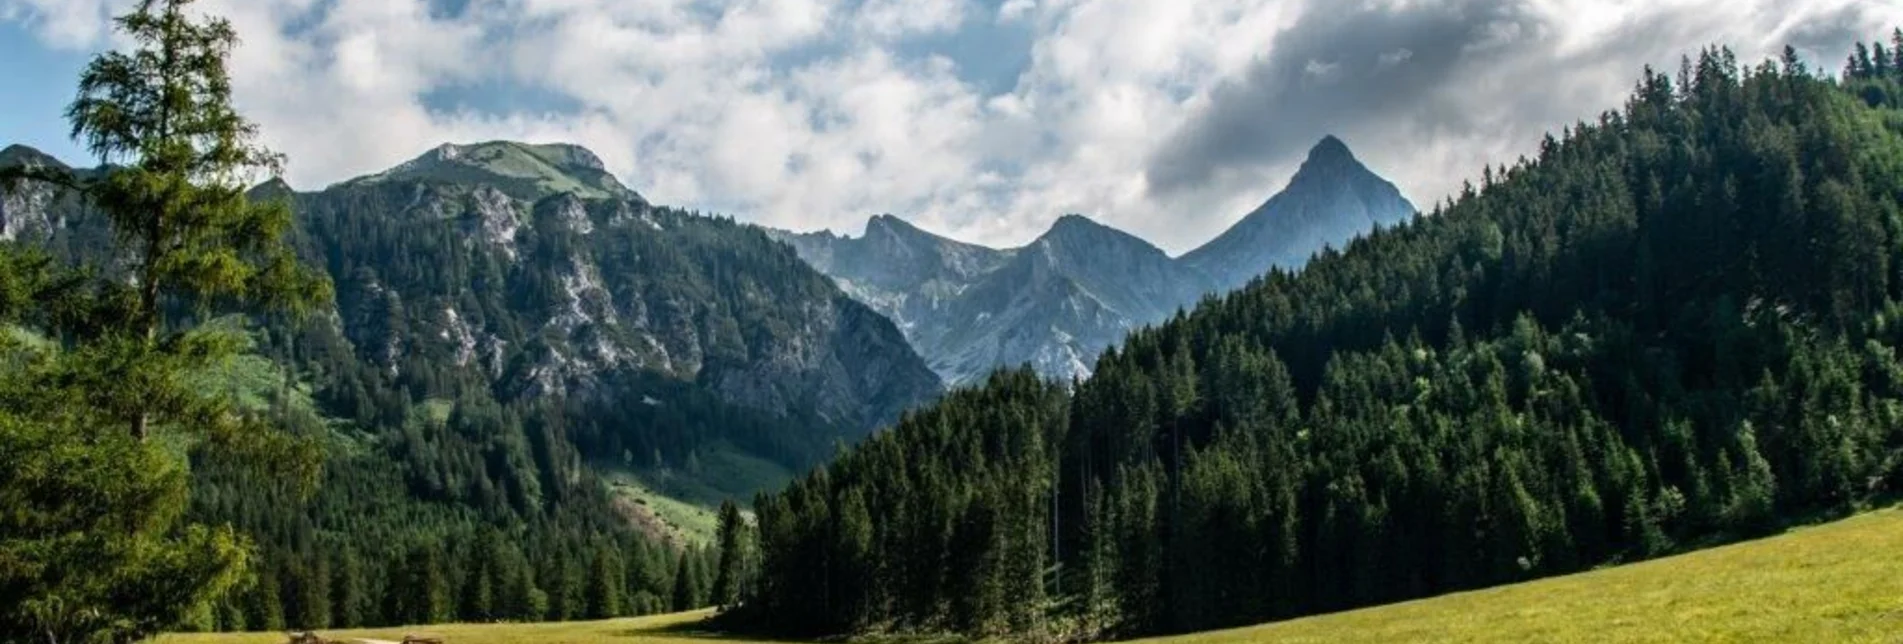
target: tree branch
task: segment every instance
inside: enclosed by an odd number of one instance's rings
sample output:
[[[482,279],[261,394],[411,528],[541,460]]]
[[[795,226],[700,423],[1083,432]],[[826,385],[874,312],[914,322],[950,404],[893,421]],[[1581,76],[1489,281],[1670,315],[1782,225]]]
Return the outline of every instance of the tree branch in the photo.
[[[85,193],[91,192],[91,181],[80,178],[73,171],[30,165],[15,165],[0,168],[0,195],[11,195],[27,182],[37,182]]]

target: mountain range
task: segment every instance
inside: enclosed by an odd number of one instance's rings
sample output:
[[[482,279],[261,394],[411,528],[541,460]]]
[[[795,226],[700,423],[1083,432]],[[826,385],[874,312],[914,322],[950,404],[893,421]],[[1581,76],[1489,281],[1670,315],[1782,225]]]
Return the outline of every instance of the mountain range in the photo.
[[[1028,363],[1046,377],[1065,379],[1089,377],[1096,356],[1137,327],[1162,322],[1206,295],[1229,292],[1274,269],[1297,269],[1322,248],[1339,248],[1360,235],[1409,220],[1417,212],[1394,185],[1364,166],[1343,142],[1330,135],[1315,146],[1286,188],[1212,241],[1175,259],[1146,241],[1076,214],[1060,217],[1046,233],[1024,247],[1001,249],[969,244],[929,233],[888,214],[872,217],[860,238],[825,232],[772,234],[796,248],[802,258],[835,280],[846,293],[891,318],[938,375],[951,385],[972,383],[998,368]]]
[[[367,429],[404,426],[408,409],[473,400],[527,409],[555,400],[583,458],[653,470],[674,470],[722,451],[796,472],[940,393],[942,384],[887,318],[855,300],[755,226],[653,205],[612,177],[594,154],[578,146],[492,143],[441,146],[390,170],[305,193],[275,181],[254,188],[253,199],[283,199],[296,215],[291,238],[306,262],[327,272],[336,289],[335,307],[312,329],[261,329],[270,338],[295,337],[289,352],[330,409]],[[111,231],[72,194],[30,183],[0,199],[0,240],[34,243],[68,259],[110,266]],[[16,145],[0,152],[0,164],[64,167],[56,158]],[[752,493],[742,482],[730,494]]]
[[[594,154],[577,146],[499,142],[441,146],[389,170],[304,193],[277,181],[256,188],[255,196],[287,198],[298,216],[294,237],[307,260],[326,269],[337,288],[336,332],[379,383],[340,383],[340,391],[372,390],[425,379],[409,388],[440,398],[478,382],[502,402],[561,394],[564,399],[661,400],[629,382],[686,382],[698,396],[799,421],[771,450],[807,455],[773,459],[795,468],[835,441],[865,434],[953,384],[971,383],[998,368],[1028,363],[1047,378],[1088,378],[1097,355],[1136,328],[1163,321],[1205,296],[1230,291],[1271,270],[1299,268],[1315,252],[1410,218],[1416,211],[1393,185],[1364,166],[1340,140],[1329,136],[1316,145],[1286,188],[1208,244],[1175,258],[1142,239],[1079,215],[1065,215],[1025,247],[996,249],[934,235],[889,214],[872,217],[861,237],[770,230],[653,205],[613,177]],[[111,245],[102,226],[88,224],[74,198],[41,188],[12,192],[0,205],[0,239],[35,239],[71,257]],[[18,145],[0,152],[0,163],[61,165],[48,155]],[[608,451],[653,451],[652,440],[613,441]],[[686,457],[670,448],[662,461]]]

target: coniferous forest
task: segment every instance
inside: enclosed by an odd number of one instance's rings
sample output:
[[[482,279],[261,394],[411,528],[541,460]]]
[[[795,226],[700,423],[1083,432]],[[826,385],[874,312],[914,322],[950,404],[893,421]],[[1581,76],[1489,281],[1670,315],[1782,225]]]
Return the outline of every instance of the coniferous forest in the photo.
[[[187,0],[143,0],[116,23],[127,49],[94,58],[67,113],[74,138],[103,162],[81,170],[20,148],[0,152],[0,215],[29,206],[52,226],[6,228],[0,256],[0,642],[134,642],[168,631],[318,629],[453,622],[556,621],[723,607],[715,627],[793,637],[904,633],[1069,642],[1203,630],[1368,606],[1633,562],[1762,535],[1863,509],[1903,492],[1903,29],[1884,45],[1858,45],[1843,71],[1815,69],[1795,55],[1752,65],[1713,47],[1668,73],[1647,69],[1624,106],[1542,140],[1535,158],[1492,169],[1436,209],[1135,333],[1103,356],[1087,382],[1049,382],[1029,368],[1006,370],[919,408],[939,384],[896,329],[756,227],[649,205],[578,149],[501,143],[444,148],[392,171],[304,194],[274,180],[286,163],[234,106],[227,64],[238,34]],[[702,473],[715,456],[780,472],[816,468],[751,504],[721,503],[712,542],[698,545],[651,529],[609,479],[634,472]],[[556,172],[497,180],[496,167]],[[721,494],[759,483],[700,481]]]
[[[1625,106],[1543,140],[1536,158],[1485,171],[1478,183],[1419,219],[1316,257],[1302,273],[1277,273],[1132,337],[1101,360],[1093,378],[1069,388],[1011,371],[918,412],[782,492],[758,498],[761,577],[733,622],[783,634],[909,632],[1066,639],[1195,631],[1398,601],[1629,562],[1752,536],[1848,511],[1903,488],[1903,79],[1903,31],[1889,47],[1860,48],[1836,80],[1796,58],[1743,66],[1727,49],[1706,49],[1674,75],[1647,70]]]
[[[448,204],[471,190],[465,180],[353,187],[328,195],[292,194],[272,177],[285,160],[257,143],[258,130],[233,109],[225,63],[237,36],[226,21],[197,13],[183,0],[151,0],[117,22],[134,49],[102,55],[87,69],[69,113],[77,136],[106,162],[83,170],[17,147],[0,154],[0,195],[59,222],[0,242],[0,523],[0,641],[136,641],[165,630],[281,630],[405,624],[605,618],[697,608],[738,582],[732,568],[744,560],[739,521],[727,516],[727,545],[690,543],[635,524],[633,502],[611,492],[602,472],[630,468],[686,471],[712,449],[738,450],[787,469],[808,467],[852,429],[802,414],[737,405],[698,381],[622,367],[593,369],[591,395],[525,395],[539,382],[566,392],[568,381],[533,378],[546,355],[575,354],[568,338],[540,329],[539,311],[566,310],[560,274],[586,243],[573,226],[546,225],[521,237],[524,262],[503,262],[516,251],[467,243],[468,215],[428,218],[400,210],[419,195],[442,194]],[[615,285],[713,331],[664,337],[700,339],[706,363],[739,364],[799,331],[786,321],[813,314],[812,302],[844,297],[761,232],[731,221],[649,206],[634,198],[588,202],[589,214],[631,213],[626,226],[604,223],[589,240],[620,251],[601,263],[644,278]],[[552,219],[568,197],[535,193],[533,185],[515,188],[525,218]],[[457,329],[511,351],[458,349]],[[440,322],[456,306],[469,317],[461,327]],[[620,408],[614,399],[654,402]]]

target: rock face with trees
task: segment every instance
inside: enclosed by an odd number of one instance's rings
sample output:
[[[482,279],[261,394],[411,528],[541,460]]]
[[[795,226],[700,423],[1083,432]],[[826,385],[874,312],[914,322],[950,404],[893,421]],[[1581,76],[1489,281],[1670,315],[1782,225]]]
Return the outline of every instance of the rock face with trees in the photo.
[[[1648,70],[1624,107],[1541,142],[1537,158],[1495,169],[1429,215],[1320,256],[1299,273],[1277,272],[1180,319],[1132,334],[1071,394],[1026,372],[999,373],[974,390],[955,393],[758,504],[762,579],[737,622],[784,634],[904,632],[1070,639],[1192,631],[1352,608],[1573,572],[1756,535],[1903,492],[1903,127],[1903,65],[1880,49],[1860,49],[1841,79],[1821,78],[1794,55],[1743,68],[1726,49],[1704,50],[1674,78]]]

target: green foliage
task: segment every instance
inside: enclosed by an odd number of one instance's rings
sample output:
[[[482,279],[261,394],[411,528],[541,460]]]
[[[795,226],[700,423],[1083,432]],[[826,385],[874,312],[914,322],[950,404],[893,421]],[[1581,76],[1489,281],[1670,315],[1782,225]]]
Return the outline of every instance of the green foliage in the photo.
[[[0,248],[8,277],[0,280],[0,322],[24,325],[58,341],[58,346],[31,348],[0,339],[10,369],[0,380],[0,435],[11,471],[0,482],[11,524],[0,535],[0,638],[60,641],[129,641],[195,620],[234,587],[247,567],[249,544],[229,529],[182,523],[187,507],[186,476],[175,455],[146,440],[155,426],[169,435],[197,438],[208,453],[285,458],[287,478],[309,480],[295,447],[226,398],[200,392],[191,379],[236,354],[241,344],[231,331],[195,324],[219,307],[242,306],[278,313],[300,313],[328,296],[328,282],[301,269],[281,236],[290,223],[286,209],[249,203],[240,182],[249,171],[276,168],[279,157],[253,144],[257,130],[232,109],[225,62],[236,36],[224,20],[189,16],[185,0],[147,0],[115,23],[136,48],[101,55],[81,74],[78,97],[68,111],[75,136],[104,159],[121,163],[97,173],[74,173],[43,164],[12,165],[0,173],[9,191],[26,181],[51,183],[74,190],[106,216],[124,259],[122,269],[68,269],[35,254]]]
[[[1899,317],[1903,291],[1903,112],[1891,98],[1903,68],[1858,61],[1841,83],[1812,77],[1795,58],[1741,70],[1727,50],[1707,50],[1673,80],[1649,70],[1626,107],[1544,141],[1538,158],[1499,171],[1430,216],[1319,257],[1300,274],[1275,273],[1168,324],[1137,332],[1068,395],[1023,373],[1000,374],[978,390],[955,393],[758,504],[763,575],[743,623],[794,636],[870,631],[1070,638],[1199,630],[1353,608],[1562,574],[1760,534],[1792,522],[1851,510],[1903,486],[1895,466],[1903,449]]]
[[[738,605],[744,594],[752,588],[757,572],[758,563],[753,529],[734,502],[728,500],[721,505],[718,515],[716,573],[711,590],[711,602],[718,607],[733,607]]]
[[[186,505],[186,476],[173,457],[124,433],[122,426],[49,419],[28,419],[0,411],[0,470],[0,530],[0,631],[0,638],[23,641],[130,641],[178,624],[227,593],[248,569],[247,541],[229,529],[179,524]],[[8,391],[20,383],[6,377]]]

